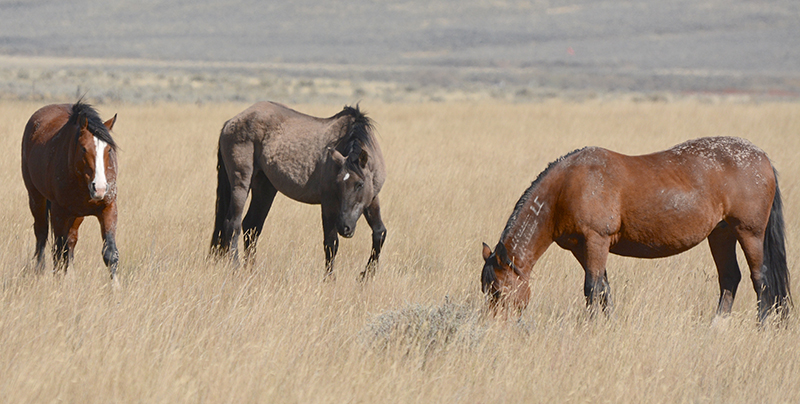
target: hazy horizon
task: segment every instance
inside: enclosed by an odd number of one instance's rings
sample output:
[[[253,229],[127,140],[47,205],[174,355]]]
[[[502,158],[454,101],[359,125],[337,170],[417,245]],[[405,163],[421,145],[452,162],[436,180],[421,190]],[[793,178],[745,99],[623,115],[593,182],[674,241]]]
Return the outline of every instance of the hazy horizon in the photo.
[[[786,0],[766,3],[695,1],[662,2],[651,0],[632,2],[604,1],[490,1],[390,2],[351,1],[271,3],[252,1],[205,2],[111,1],[99,7],[94,2],[82,0],[67,3],[54,1],[19,2],[2,0],[0,6],[0,55],[68,58],[139,59],[169,62],[184,61],[233,63],[233,70],[253,68],[287,76],[322,77],[353,80],[373,80],[455,88],[470,84],[502,86],[513,85],[562,90],[704,92],[769,92],[797,96],[800,92],[800,4]]]

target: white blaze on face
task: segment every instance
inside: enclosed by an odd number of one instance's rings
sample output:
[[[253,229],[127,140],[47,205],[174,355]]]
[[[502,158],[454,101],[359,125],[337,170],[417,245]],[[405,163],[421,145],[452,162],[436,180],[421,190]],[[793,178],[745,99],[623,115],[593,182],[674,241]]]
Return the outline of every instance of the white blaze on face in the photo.
[[[349,173],[346,173],[343,179],[343,181],[347,181],[349,179],[350,175]]]
[[[107,146],[106,142],[94,136],[96,154],[95,163],[95,176],[92,182],[93,198],[98,199],[102,199],[106,193],[107,187],[107,181],[105,171],[105,149]]]

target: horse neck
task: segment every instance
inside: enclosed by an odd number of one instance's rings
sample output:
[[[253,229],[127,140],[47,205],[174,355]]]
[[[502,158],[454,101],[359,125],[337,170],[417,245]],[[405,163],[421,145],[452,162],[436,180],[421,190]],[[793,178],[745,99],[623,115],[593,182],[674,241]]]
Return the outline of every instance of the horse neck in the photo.
[[[332,128],[329,132],[333,137],[331,140],[337,145],[346,141],[350,126],[351,126],[352,118],[347,116],[343,116],[335,120],[332,124]],[[340,152],[346,152],[346,150],[340,150]]]
[[[509,257],[522,273],[528,274],[541,256],[553,242],[553,217],[555,198],[552,188],[554,181],[550,178],[545,177],[541,182],[528,191],[526,191],[527,197],[522,206],[515,210],[515,218],[513,214],[500,241],[506,247]],[[548,177],[554,177],[551,173]]]
[[[65,172],[67,172],[70,179],[77,179],[78,176],[75,171],[75,167],[78,161],[81,157],[78,152],[79,144],[79,134],[75,131],[79,131],[79,129],[74,130],[67,130],[59,134],[54,140],[60,143],[60,145],[65,150],[67,150],[67,155],[66,162],[67,166]]]

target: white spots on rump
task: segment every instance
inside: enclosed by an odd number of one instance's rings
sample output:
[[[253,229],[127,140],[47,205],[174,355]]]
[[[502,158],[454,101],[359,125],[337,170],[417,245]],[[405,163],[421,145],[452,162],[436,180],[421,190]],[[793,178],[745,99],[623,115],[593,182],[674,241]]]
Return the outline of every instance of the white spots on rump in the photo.
[[[709,137],[690,140],[673,147],[670,151],[679,156],[686,154],[693,155],[702,158],[707,168],[713,168],[722,171],[724,158],[729,158],[734,165],[741,168],[747,167],[756,162],[760,162],[765,155],[763,151],[749,141],[745,139],[734,137]]]

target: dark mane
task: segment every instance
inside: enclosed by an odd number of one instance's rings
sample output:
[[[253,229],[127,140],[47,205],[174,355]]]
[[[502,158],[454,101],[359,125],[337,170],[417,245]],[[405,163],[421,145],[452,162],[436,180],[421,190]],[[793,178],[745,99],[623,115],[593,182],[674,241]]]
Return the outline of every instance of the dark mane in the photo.
[[[552,168],[571,156],[585,149],[586,148],[580,148],[572,151],[560,157],[556,160],[549,163],[547,167],[542,171],[522,195],[516,204],[512,213],[508,220],[507,224],[502,233],[500,240],[504,240],[514,225],[520,213],[541,181],[548,173]]]
[[[341,139],[339,144],[341,145],[345,155],[349,155],[354,150],[358,152],[362,148],[372,148],[374,140],[373,136],[374,126],[373,121],[369,118],[360,110],[358,104],[355,107],[345,106],[342,111],[330,118],[335,119],[351,116],[352,120],[345,136]]]
[[[82,100],[79,100],[73,105],[68,124],[73,125],[78,125],[81,117],[85,118],[88,123],[88,129],[93,135],[107,143],[114,151],[118,148],[108,129],[95,109],[89,104],[84,103]]]

